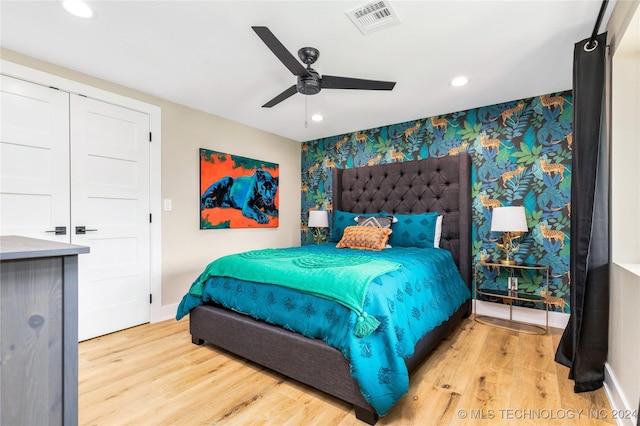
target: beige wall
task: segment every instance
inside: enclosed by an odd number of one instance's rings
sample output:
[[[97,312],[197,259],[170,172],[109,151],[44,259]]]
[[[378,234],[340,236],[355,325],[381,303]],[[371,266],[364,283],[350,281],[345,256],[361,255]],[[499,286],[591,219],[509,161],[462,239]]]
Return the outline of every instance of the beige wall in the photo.
[[[173,211],[163,213],[163,254],[162,258],[163,280],[163,304],[177,302],[198,274],[211,260],[226,254],[252,249],[300,245],[300,204],[301,154],[299,142],[287,139],[208,114],[174,104],[169,108],[163,107],[162,198],[172,199]],[[199,180],[198,151],[200,147],[228,153],[278,163],[280,167],[279,192],[280,201],[279,228],[199,230],[199,199],[198,184]]]
[[[611,377],[609,387],[614,386],[618,397],[614,394],[612,402],[617,409],[637,410],[640,399],[640,362],[640,311],[637,306],[640,299],[640,225],[637,218],[640,213],[640,148],[637,143],[640,138],[640,42],[636,35],[630,36],[632,26],[637,32],[640,25],[640,9],[637,2],[618,1],[608,26],[611,49],[613,53],[611,103],[612,119],[611,128],[612,178],[611,208],[612,246],[612,262],[610,276],[610,304],[609,349],[606,365]],[[630,41],[636,45],[629,50]],[[630,420],[619,424],[633,424]],[[632,15],[635,20],[630,24]]]
[[[161,107],[162,112],[162,132],[161,199],[172,199],[172,211],[162,211],[162,246],[161,250],[162,306],[176,304],[204,267],[212,260],[223,255],[251,249],[300,245],[300,146],[298,142],[171,102],[125,87],[3,49],[0,51],[1,59]],[[264,229],[199,230],[199,148],[205,148],[280,164],[280,224],[278,228]]]

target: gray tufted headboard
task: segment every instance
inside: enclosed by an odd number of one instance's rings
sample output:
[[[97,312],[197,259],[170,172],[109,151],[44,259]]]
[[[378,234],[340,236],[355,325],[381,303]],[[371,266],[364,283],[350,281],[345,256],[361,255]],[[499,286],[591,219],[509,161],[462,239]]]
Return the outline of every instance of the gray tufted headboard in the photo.
[[[459,155],[346,169],[334,169],[332,185],[333,191],[333,209],[355,213],[375,213],[383,211],[400,214],[438,212],[443,215],[442,237],[440,247],[451,252],[465,282],[471,288],[472,273],[471,250],[471,166],[470,157],[466,152]]]

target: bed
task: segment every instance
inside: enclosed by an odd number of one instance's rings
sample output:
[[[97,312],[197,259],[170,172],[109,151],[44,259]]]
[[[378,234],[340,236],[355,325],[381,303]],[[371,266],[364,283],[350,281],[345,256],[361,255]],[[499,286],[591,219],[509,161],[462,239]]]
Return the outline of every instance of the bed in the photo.
[[[346,169],[333,169],[332,190],[334,211],[362,214],[376,214],[387,212],[393,215],[400,215],[436,212],[443,216],[440,247],[449,252],[467,289],[471,291],[471,223],[470,156],[465,153],[455,156]],[[241,314],[220,304],[210,302],[189,308],[191,341],[199,345],[205,342],[233,353],[352,404],[358,419],[370,424],[377,423],[379,414],[363,395],[362,389],[352,374],[352,366],[343,353],[319,339],[312,339],[288,329]],[[404,359],[408,373],[412,372],[428,354],[460,321],[471,313],[471,299],[465,299],[448,318],[419,338],[411,355]]]

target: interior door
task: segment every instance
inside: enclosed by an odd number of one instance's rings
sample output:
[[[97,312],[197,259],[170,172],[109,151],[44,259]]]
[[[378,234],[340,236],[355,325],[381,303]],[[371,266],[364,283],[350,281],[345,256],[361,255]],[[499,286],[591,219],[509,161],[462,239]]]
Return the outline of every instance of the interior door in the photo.
[[[0,82],[0,235],[19,235],[61,242],[69,242],[70,212],[69,173],[69,97],[68,93],[2,75]]]
[[[150,260],[149,139],[150,120],[147,114],[80,96],[71,94],[71,175],[72,243],[89,246],[90,254],[79,256],[79,340],[83,340],[148,322],[150,317],[150,289],[149,264]]]

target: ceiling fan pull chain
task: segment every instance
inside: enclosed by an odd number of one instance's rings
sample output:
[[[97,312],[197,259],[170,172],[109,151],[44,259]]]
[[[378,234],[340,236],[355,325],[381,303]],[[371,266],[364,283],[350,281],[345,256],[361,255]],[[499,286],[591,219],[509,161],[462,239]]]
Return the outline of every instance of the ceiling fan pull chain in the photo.
[[[305,116],[304,127],[306,128],[308,127],[307,118],[308,114],[307,111],[307,102],[308,96],[306,95],[304,95],[305,103]]]

